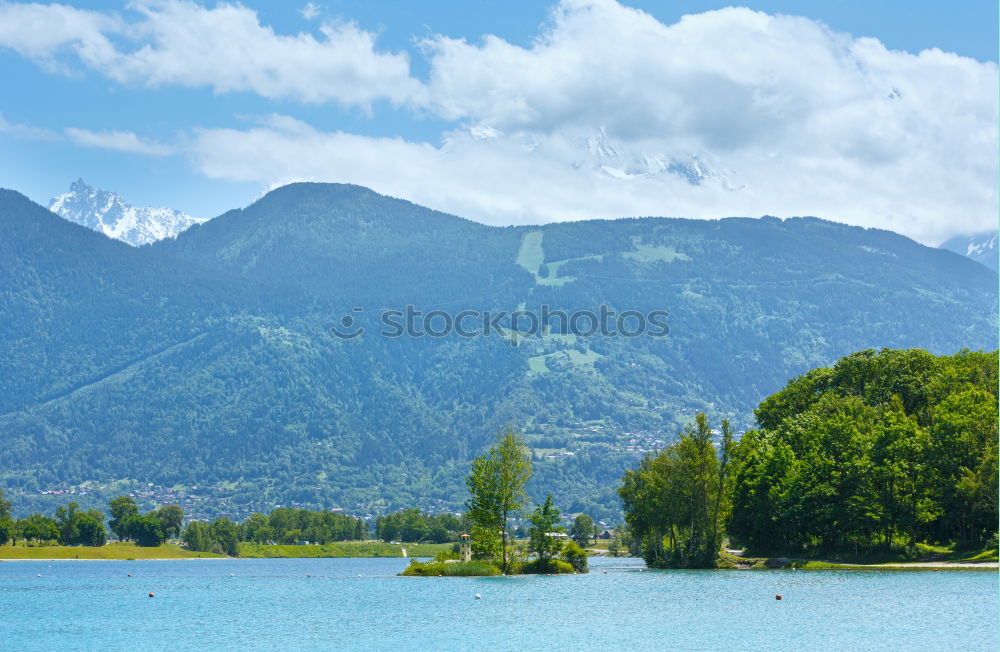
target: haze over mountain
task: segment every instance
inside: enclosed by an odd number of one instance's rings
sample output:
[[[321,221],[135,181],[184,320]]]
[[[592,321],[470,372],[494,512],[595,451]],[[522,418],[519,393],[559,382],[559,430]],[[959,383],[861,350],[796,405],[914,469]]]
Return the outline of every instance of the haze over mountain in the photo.
[[[531,227],[490,227],[350,185],[299,183],[276,189],[246,208],[234,210],[150,246],[134,249],[61,219],[13,191],[0,191],[0,345],[13,354],[0,360],[0,480],[24,504],[26,493],[84,483],[112,488],[147,484],[211,492],[214,511],[235,514],[292,502],[364,513],[393,507],[460,508],[468,464],[507,422],[520,426],[537,456],[534,487],[550,489],[565,509],[613,517],[618,503],[613,489],[625,465],[671,438],[700,409],[747,429],[757,403],[796,375],[860,349],[921,347],[935,353],[994,348],[997,328],[997,274],[966,258],[881,230],[853,227],[813,218],[696,220],[655,218],[586,221]],[[427,337],[395,337],[381,336],[383,311],[407,307],[445,319],[462,311],[530,311],[669,311],[669,336],[577,336],[557,322],[542,332],[514,337],[509,319],[488,335]],[[330,333],[346,323],[367,331],[346,340]]]
[[[170,208],[156,207],[136,207],[127,203],[116,193],[104,190],[97,190],[80,179],[71,184],[68,192],[51,199],[48,209],[68,220],[135,246],[147,244],[166,238],[171,238],[193,225],[206,221]]]
[[[969,236],[957,236],[941,244],[940,247],[968,257],[997,272],[998,268],[997,230]]]

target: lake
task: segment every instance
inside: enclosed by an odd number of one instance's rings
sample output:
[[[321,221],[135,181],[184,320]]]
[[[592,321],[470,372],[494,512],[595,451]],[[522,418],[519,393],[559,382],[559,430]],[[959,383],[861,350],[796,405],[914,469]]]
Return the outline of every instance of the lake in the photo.
[[[9,650],[336,650],[482,650],[758,649],[767,650],[897,649],[902,650],[992,650],[997,648],[998,575],[994,572],[738,571],[649,571],[640,560],[593,558],[589,576],[472,578],[395,578],[407,560],[382,559],[274,559],[101,562],[0,562],[0,649]]]

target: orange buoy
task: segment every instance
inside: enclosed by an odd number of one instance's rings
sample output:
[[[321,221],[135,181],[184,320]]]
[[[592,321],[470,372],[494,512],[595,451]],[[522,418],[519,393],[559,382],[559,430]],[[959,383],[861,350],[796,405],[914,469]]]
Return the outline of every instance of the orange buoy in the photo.
[[[776,594],[775,599],[778,600],[782,600],[782,595],[780,594]]]
[[[154,597],[154,593],[153,592],[149,592],[148,595],[149,598],[153,598]]]

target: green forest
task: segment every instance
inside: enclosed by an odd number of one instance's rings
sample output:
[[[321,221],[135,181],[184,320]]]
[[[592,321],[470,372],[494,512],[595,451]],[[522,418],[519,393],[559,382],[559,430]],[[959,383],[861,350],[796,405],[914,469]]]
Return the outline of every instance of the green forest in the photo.
[[[291,184],[167,240],[136,249],[61,219],[13,191],[0,191],[0,366],[0,481],[19,516],[52,511],[70,487],[87,510],[152,484],[168,503],[191,497],[195,517],[239,520],[284,505],[316,510],[342,509],[372,516],[413,506],[432,512],[461,510],[466,470],[504,424],[518,423],[533,457],[532,496],[552,493],[556,505],[612,522],[620,516],[615,482],[646,453],[670,443],[698,411],[728,419],[738,434],[754,426],[753,408],[792,378],[865,347],[922,348],[936,354],[995,347],[997,278],[993,271],[951,252],[928,248],[892,232],[848,226],[813,218],[695,220],[655,218],[586,221],[533,227],[489,227],[346,184]],[[557,328],[532,337],[363,338],[344,342],[329,331],[357,306],[359,323],[377,331],[379,310],[411,304],[423,310],[609,309],[670,312],[668,337],[578,337]]]
[[[821,556],[842,553],[858,555],[895,552],[912,556],[919,544],[967,549],[997,545],[998,501],[998,352],[935,356],[919,349],[863,351],[845,357],[831,367],[813,369],[763,401],[755,412],[758,426],[734,441],[728,422],[722,421],[721,437],[715,437],[703,413],[671,446],[625,473],[620,491],[627,521],[649,565],[659,567],[709,567],[715,565],[723,538],[755,555]]]

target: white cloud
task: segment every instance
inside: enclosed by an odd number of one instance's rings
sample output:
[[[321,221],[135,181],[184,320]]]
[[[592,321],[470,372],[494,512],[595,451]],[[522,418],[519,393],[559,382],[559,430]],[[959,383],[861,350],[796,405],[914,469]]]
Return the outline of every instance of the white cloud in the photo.
[[[133,131],[94,131],[77,128],[66,128],[65,133],[72,141],[82,146],[113,150],[128,153],[134,153],[155,156],[165,156],[173,153],[173,149],[168,146],[153,142],[140,139]]]
[[[438,115],[465,125],[443,135],[445,146],[320,131],[290,118],[275,118],[247,130],[202,130],[195,141],[195,163],[209,176],[269,183],[286,177],[359,183],[444,210],[495,223],[641,215],[669,215],[707,218],[734,215],[812,215],[861,225],[888,228],[932,244],[952,234],[996,227],[997,66],[932,50],[916,54],[888,50],[878,41],[837,34],[813,20],[730,9],[689,16],[669,27],[642,13],[605,0],[566,0],[555,10],[552,22],[531,47],[522,48],[489,36],[476,45],[439,37],[423,44],[430,58],[429,105]]]
[[[312,2],[308,2],[302,9],[300,12],[304,19],[308,20],[312,20],[316,18],[320,13],[320,7],[316,4]]]
[[[145,1],[136,6],[141,19],[124,22],[112,16],[51,5],[0,5],[0,26],[8,11],[50,11],[64,22],[53,37],[0,27],[0,42],[42,62],[60,61],[66,51],[121,82],[211,87],[219,92],[240,90],[309,102],[335,101],[364,106],[381,97],[450,122],[441,145],[320,130],[289,116],[273,116],[252,127],[197,129],[183,146],[198,169],[213,178],[249,180],[268,186],[285,179],[348,181],[484,221],[500,223],[637,215],[711,216],[808,215],[895,230],[932,244],[954,234],[994,229],[997,210],[997,66],[932,49],[917,54],[888,50],[877,40],[840,34],[813,20],[731,8],[688,16],[671,25],[609,0],[562,0],[533,43],[524,48],[490,35],[475,43],[438,36],[420,42],[430,67],[426,83],[412,78],[405,55],[376,52],[374,36],[349,24],[323,25],[319,34],[277,35],[244,6],[224,4],[208,9],[183,0]],[[140,46],[122,46],[126,27]]]
[[[0,134],[4,134],[32,140],[49,141],[55,141],[60,139],[60,135],[50,130],[33,126],[28,124],[18,123],[12,123],[6,120],[4,116],[0,113]]]
[[[406,54],[379,52],[375,46],[375,35],[349,23],[323,23],[317,36],[310,33],[283,35],[260,23],[256,12],[239,4],[220,3],[211,9],[187,0],[139,0],[131,5],[137,15],[130,21],[103,12],[79,10],[61,5],[0,4],[0,47],[7,47],[52,69],[68,68],[71,54],[85,66],[123,83],[159,86],[211,87],[216,93],[248,91],[264,97],[314,103],[335,102],[366,107],[380,98],[399,104],[416,101],[423,87],[409,75],[409,61]]]
[[[93,67],[104,66],[115,59],[117,53],[107,35],[120,32],[123,26],[117,16],[56,4],[46,5],[34,3],[1,3],[0,8],[0,46],[13,49],[22,55],[35,61],[50,71],[66,69],[58,57],[65,54],[72,54],[86,65]]]

